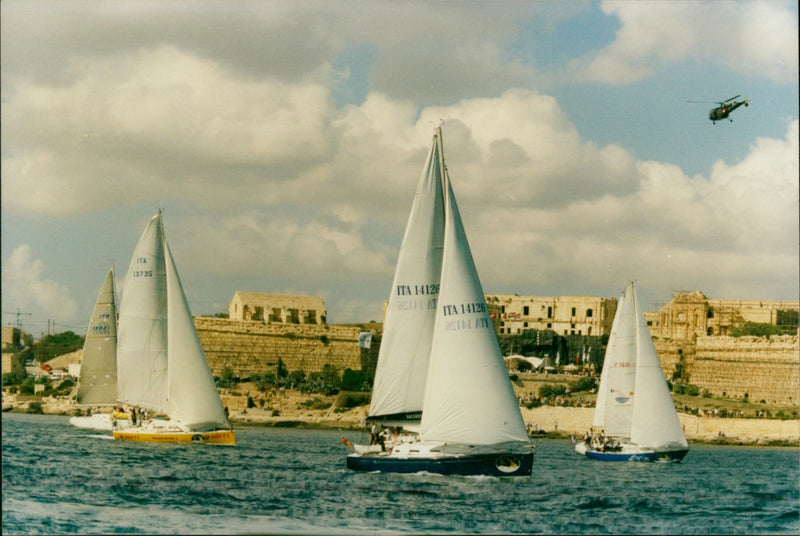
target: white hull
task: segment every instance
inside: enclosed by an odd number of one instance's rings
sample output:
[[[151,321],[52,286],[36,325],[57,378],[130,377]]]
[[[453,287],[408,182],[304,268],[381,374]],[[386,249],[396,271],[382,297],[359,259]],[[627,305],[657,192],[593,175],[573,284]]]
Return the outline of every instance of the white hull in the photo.
[[[112,422],[112,418],[111,414],[99,413],[88,416],[79,416],[71,417],[69,421],[70,425],[83,429],[91,429],[101,431],[112,431],[115,427]],[[116,419],[116,429],[120,429],[131,427],[131,421],[128,419]]]

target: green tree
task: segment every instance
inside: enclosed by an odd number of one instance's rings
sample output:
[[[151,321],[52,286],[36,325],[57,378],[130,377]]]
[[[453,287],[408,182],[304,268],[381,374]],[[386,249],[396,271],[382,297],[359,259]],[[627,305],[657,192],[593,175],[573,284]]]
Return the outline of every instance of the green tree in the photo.
[[[288,375],[288,370],[286,366],[281,358],[279,358],[277,366],[276,375],[278,380],[284,380]]]
[[[790,333],[797,329],[797,326],[778,326],[766,323],[746,322],[745,323],[734,328],[731,333],[733,337],[748,336],[770,337],[772,335],[778,335]]]
[[[67,331],[61,333],[47,336],[35,343],[31,348],[31,355],[37,362],[42,363],[61,355],[75,351],[83,347],[84,341],[84,337],[77,335],[71,331]]]
[[[222,369],[220,377],[216,381],[217,386],[223,388],[230,388],[234,387],[236,383],[235,378],[234,372],[231,368],[226,366]]]

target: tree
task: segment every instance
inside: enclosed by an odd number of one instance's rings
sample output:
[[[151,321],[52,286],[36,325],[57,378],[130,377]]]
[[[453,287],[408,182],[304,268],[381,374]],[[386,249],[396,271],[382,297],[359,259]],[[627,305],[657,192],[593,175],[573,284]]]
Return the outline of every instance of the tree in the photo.
[[[280,357],[277,366],[276,375],[278,380],[284,380],[288,375],[288,369]]]

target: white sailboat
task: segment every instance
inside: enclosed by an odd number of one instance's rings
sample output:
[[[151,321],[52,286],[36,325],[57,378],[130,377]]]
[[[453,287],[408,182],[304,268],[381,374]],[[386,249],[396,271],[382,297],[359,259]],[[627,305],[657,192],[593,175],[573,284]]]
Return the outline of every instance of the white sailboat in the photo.
[[[511,476],[531,476],[533,452],[508,375],[489,314],[443,159],[441,129],[437,129],[434,136],[432,153],[438,161],[433,182],[440,181],[444,199],[444,234],[439,292],[431,341],[418,441],[396,443],[390,451],[350,453],[347,457],[347,467],[354,470],[410,473],[424,471],[443,474]],[[418,340],[409,340],[406,344],[415,344]]]
[[[609,461],[680,461],[688,451],[688,446],[651,337],[637,298],[633,282],[629,282],[620,298],[608,343],[595,410],[593,428],[602,431],[602,435],[576,444],[575,451],[594,459]]]
[[[117,336],[117,317],[113,266],[109,271],[102,286],[90,319],[83,350],[76,402],[76,407],[117,406],[117,365],[116,358]],[[112,423],[121,428],[130,424],[129,414],[112,411],[82,416],[70,417],[70,424],[79,428],[112,431]]]
[[[169,419],[150,419],[125,430],[114,430],[114,438],[133,441],[192,442],[235,444],[235,435],[228,421],[201,345],[163,229],[161,211],[150,220],[136,247],[127,275],[120,310],[118,345],[118,395],[120,401],[156,414],[167,415]]]

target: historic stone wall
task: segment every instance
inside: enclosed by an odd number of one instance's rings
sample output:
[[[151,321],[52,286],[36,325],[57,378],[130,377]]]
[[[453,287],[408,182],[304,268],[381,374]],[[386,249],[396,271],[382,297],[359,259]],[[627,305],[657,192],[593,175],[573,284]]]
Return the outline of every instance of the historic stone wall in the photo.
[[[708,336],[684,341],[654,340],[666,378],[671,380],[678,364],[682,362],[683,375],[690,383],[707,390],[713,395],[742,398],[747,394],[749,400],[756,402],[763,400],[769,403],[797,403],[800,386],[800,349],[797,336],[751,337]]]
[[[755,402],[763,400],[774,403],[797,403],[800,386],[800,359],[797,336],[773,336],[768,338],[756,337],[698,337],[693,366],[690,370],[689,382],[709,390],[713,395],[720,395],[724,392],[729,397],[743,397],[746,393],[749,399]]]
[[[213,374],[218,377],[225,366],[229,367],[237,374],[244,377],[252,373],[260,374],[275,369],[280,358],[289,371],[300,370],[307,372],[321,371],[325,364],[332,364],[343,370],[347,368],[358,370],[368,367],[370,362],[374,368],[378,346],[374,337],[371,349],[363,349],[357,344],[361,328],[345,326],[305,324],[266,324],[259,322],[200,317],[195,317],[195,324]]]

